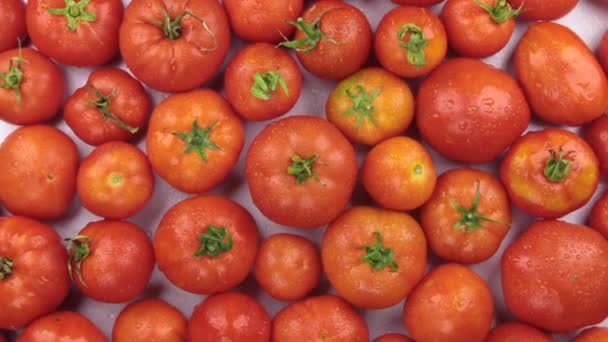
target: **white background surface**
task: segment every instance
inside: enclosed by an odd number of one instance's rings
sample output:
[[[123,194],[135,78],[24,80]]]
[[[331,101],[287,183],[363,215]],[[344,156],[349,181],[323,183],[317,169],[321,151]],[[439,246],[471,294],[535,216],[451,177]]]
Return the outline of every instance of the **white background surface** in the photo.
[[[261,235],[265,238],[274,233],[285,232],[306,236],[319,244],[324,229],[310,231],[284,227],[269,221],[256,208],[251,201],[244,176],[244,161],[250,142],[268,122],[258,123],[246,122],[246,143],[238,163],[223,184],[211,191],[228,196],[242,205],[255,216]],[[581,0],[578,6],[565,17],[557,21],[568,26],[578,33],[592,50],[596,51],[602,35],[608,28],[608,0]],[[496,305],[496,320],[501,321],[511,319],[503,302],[500,281],[500,257],[506,246],[534,219],[513,208],[514,222],[508,235],[495,256],[485,262],[470,267],[483,276],[491,287]],[[157,177],[155,194],[144,210],[129,220],[140,225],[152,238],[163,213],[175,203],[191,196],[179,192]],[[304,77],[302,94],[294,109],[287,115],[300,114],[311,114],[325,117],[324,111],[326,98],[336,82],[319,80],[302,69]],[[116,305],[99,303],[87,298],[73,290],[63,308],[77,310],[93,320],[110,338],[114,320],[125,304]],[[159,297],[176,306],[189,318],[193,308],[205,297],[185,292],[171,285],[156,268],[144,296]],[[403,302],[388,309],[360,311],[367,321],[370,329],[370,340],[387,332],[405,333],[402,321]],[[75,198],[67,219],[51,223],[63,237],[74,237],[88,222],[101,219],[83,209]],[[396,5],[387,0],[355,0],[348,2],[358,7],[367,15],[374,31],[383,15]],[[519,39],[526,29],[527,23],[520,22],[508,46],[496,55],[483,60],[512,73],[511,55]],[[238,289],[247,292],[263,303],[271,316],[287,304],[273,299],[259,288],[250,276]],[[77,88],[83,86],[92,69],[64,67],[67,83],[66,97]],[[591,206],[606,187],[603,180],[597,193],[588,205],[562,219],[578,223],[584,222]],[[78,145],[81,157],[85,156],[93,149],[77,138],[60,117],[52,123],[73,138]],[[431,150],[439,174],[452,167],[462,165],[448,161]],[[355,192],[354,204],[372,204],[359,183]],[[234,36],[232,46],[224,65],[244,43]],[[14,130],[15,126],[0,122],[0,139]],[[221,91],[222,73],[205,85]],[[497,162],[473,166],[496,174]],[[324,278],[323,283],[315,293],[334,292]],[[156,104],[167,95],[149,90]],[[357,146],[359,164],[367,150]],[[145,152],[145,142],[141,139],[135,142]],[[441,260],[431,255],[430,264],[437,264]],[[568,336],[558,336],[557,341],[569,341]],[[543,125],[536,122],[529,127],[534,130]],[[438,14],[441,5],[432,8]],[[123,62],[115,62],[118,66],[125,68]],[[604,321],[603,325],[608,325],[608,321]]]

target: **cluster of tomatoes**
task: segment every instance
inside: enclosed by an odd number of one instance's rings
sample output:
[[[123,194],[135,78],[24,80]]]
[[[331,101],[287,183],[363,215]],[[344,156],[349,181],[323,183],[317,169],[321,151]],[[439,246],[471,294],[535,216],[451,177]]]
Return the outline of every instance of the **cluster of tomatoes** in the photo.
[[[115,320],[111,339],[116,342],[229,341],[370,341],[367,323],[357,309],[384,309],[404,301],[403,324],[417,342],[552,341],[551,333],[570,333],[602,322],[608,315],[608,194],[595,203],[586,225],[557,220],[587,204],[597,190],[601,175],[608,176],[608,78],[608,34],[600,47],[599,57],[569,28],[551,21],[571,12],[579,0],[446,0],[438,16],[427,7],[443,0],[393,0],[397,5],[383,16],[374,33],[364,12],[345,1],[321,0],[305,5],[302,0],[132,0],[126,7],[118,0],[0,0],[0,119],[18,126],[0,145],[0,202],[13,215],[0,218],[0,328],[19,333],[18,342],[107,341],[103,332],[81,313],[59,310],[73,283],[82,294],[102,303],[129,303]],[[243,154],[245,164],[244,178],[255,210],[279,225],[302,229],[324,228],[320,251],[311,240],[291,233],[274,234],[261,243],[258,225],[248,210],[229,196],[208,194],[228,177]],[[513,223],[512,204],[535,219],[501,255],[500,272],[505,303],[517,321],[493,325],[496,304],[486,281],[466,265],[481,263],[495,255]],[[164,214],[151,239],[141,227],[127,220],[147,206],[155,191],[155,174],[177,190],[194,196],[173,204]],[[293,110],[305,81],[291,49],[302,67],[319,79],[337,81],[326,102],[325,118],[313,115],[281,116]],[[147,289],[155,264],[173,286],[193,294],[210,295],[186,318],[180,310],[158,298],[136,300]],[[479,60],[503,49],[514,31],[516,16],[531,21],[513,56],[516,78]],[[104,219],[89,223],[75,236],[64,239],[48,224],[67,217],[76,194],[83,208]],[[271,319],[265,308],[249,295],[234,291],[251,273],[264,291],[277,300],[290,302]],[[65,73],[56,63],[80,67],[98,67],[81,87],[64,99]],[[430,152],[423,141],[448,160],[477,165],[499,160],[499,175],[468,166],[455,167],[439,175]],[[223,74],[223,96],[215,88],[200,88],[217,75],[230,49],[232,32],[249,43],[230,59]],[[74,139],[48,123],[60,113],[74,136],[95,149],[81,160]],[[608,328],[593,327],[576,336],[576,342],[608,340]],[[245,152],[245,121],[265,124]],[[371,200],[357,206],[352,196],[359,181]],[[324,274],[338,295],[314,292]],[[527,132],[533,114],[553,127]],[[390,334],[375,338],[376,342],[412,341],[404,335]],[[146,88],[170,94],[155,106]],[[445,262],[429,271],[428,248]],[[108,66],[119,54],[130,72]],[[367,146],[362,166],[358,164],[355,146]],[[415,96],[404,79],[420,80]],[[146,153],[131,143],[145,135]],[[561,126],[586,126],[581,136]],[[404,135],[414,123],[421,139]],[[448,46],[460,57],[445,60]],[[36,48],[21,46],[26,36]],[[372,50],[377,63],[369,63]]]

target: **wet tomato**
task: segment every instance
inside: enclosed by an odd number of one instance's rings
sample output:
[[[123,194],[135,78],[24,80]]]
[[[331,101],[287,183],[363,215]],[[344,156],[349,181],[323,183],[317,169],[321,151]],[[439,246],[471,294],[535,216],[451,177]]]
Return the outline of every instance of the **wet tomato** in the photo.
[[[604,327],[593,327],[584,330],[571,341],[574,342],[601,342],[608,341],[608,328]]]
[[[549,335],[531,326],[517,322],[508,322],[506,323],[498,324],[489,334],[483,342],[554,342],[554,339]]]
[[[53,313],[39,318],[29,325],[17,339],[16,342],[58,342],[75,341],[98,342],[108,342],[102,331],[92,322],[86,317],[78,313],[69,311],[58,311]]]
[[[393,334],[386,334],[378,337],[373,341],[376,342],[414,342],[410,338],[404,335],[395,333]]]
[[[123,309],[116,319],[112,332],[112,342],[119,342],[148,341],[153,342],[157,341],[168,342],[182,342],[186,341],[187,335],[187,321],[183,314],[176,308],[162,300],[154,298],[150,298],[131,303]]]
[[[21,0],[7,0],[0,2],[0,20],[3,24],[0,28],[0,52],[15,48],[18,46],[19,40],[24,38],[26,34],[25,9],[25,3]]]
[[[608,239],[608,192],[605,192],[594,205],[591,210],[588,217],[587,222],[590,227],[598,231],[605,237]]]
[[[604,114],[592,121],[590,124],[585,127],[584,136],[586,140],[592,148],[598,159],[602,176],[608,177],[608,114]]]
[[[508,0],[511,5],[515,8],[521,7],[522,9],[521,17],[529,20],[555,20],[567,14],[578,4],[579,0],[553,0],[549,1],[543,0]]]

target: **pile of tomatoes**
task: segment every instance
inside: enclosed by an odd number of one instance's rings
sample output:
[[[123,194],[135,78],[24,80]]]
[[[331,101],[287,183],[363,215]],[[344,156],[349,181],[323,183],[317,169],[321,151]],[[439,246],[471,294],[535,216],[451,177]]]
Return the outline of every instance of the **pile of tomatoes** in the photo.
[[[589,47],[572,29],[554,22],[581,4],[576,0],[395,0],[374,29],[363,10],[340,0],[131,0],[126,6],[119,0],[0,0],[0,119],[15,127],[0,144],[0,201],[7,216],[0,218],[0,328],[19,342],[109,341],[94,319],[74,310],[85,296],[103,310],[105,304],[120,305],[120,314],[112,319],[112,342],[217,342],[310,341],[443,342],[553,341],[551,334],[570,334],[578,342],[608,341],[608,328],[599,327],[608,314],[608,194],[597,195],[601,177],[608,175],[608,33],[599,47]],[[516,20],[528,24],[512,55],[513,72],[503,71],[480,60],[500,52],[512,38]],[[395,317],[411,337],[382,328],[384,336],[371,336],[368,324],[377,310],[403,305]],[[324,113],[295,113],[296,104],[311,80],[332,86],[328,94],[317,92],[310,109],[324,102]],[[501,282],[498,298],[486,279],[470,268],[495,256],[501,261],[494,272]],[[203,301],[178,305],[159,298],[166,286]],[[67,236],[63,224],[81,212],[93,218],[73,236]],[[589,203],[593,208],[582,221],[564,218]],[[257,302],[263,295],[282,303],[277,313]],[[510,244],[504,239],[515,225],[527,225]],[[503,299],[510,316],[497,318],[497,301]],[[78,85],[69,74],[93,69]],[[235,36],[248,43],[230,56]],[[162,273],[161,286],[151,283],[155,266]],[[439,163],[454,166],[439,173]]]

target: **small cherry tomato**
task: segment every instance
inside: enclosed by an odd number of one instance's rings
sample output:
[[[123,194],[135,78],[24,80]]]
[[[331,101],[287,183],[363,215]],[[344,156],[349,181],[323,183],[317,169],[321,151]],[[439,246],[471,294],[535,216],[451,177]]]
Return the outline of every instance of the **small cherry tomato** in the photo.
[[[591,210],[588,217],[587,222],[590,227],[598,231],[608,239],[608,192],[605,192],[594,205]]]
[[[17,339],[16,342],[60,342],[75,341],[98,342],[108,342],[103,332],[92,322],[86,317],[78,313],[69,311],[58,311],[39,318],[29,325]]]
[[[302,75],[296,62],[285,50],[266,43],[256,43],[248,46],[240,50],[230,62],[226,68],[224,75],[225,94],[227,99],[238,114],[247,119],[256,121],[272,119],[280,116],[292,109],[300,96],[302,84]]]
[[[22,0],[5,0],[0,2],[0,12],[2,25],[0,28],[0,52],[1,52],[18,47],[18,42],[24,38],[26,34],[25,9],[25,5]]]
[[[509,322],[500,324],[493,328],[484,341],[485,342],[554,342],[554,339],[549,335],[531,326],[517,322]]]
[[[589,201],[597,188],[599,180],[599,170],[598,161],[591,147],[580,137],[572,132],[557,128],[547,128],[540,131],[528,132],[514,143],[506,154],[500,165],[500,176],[512,202],[522,210],[531,215],[543,218],[559,218],[581,207]]]
[[[589,125],[585,127],[585,136],[586,140],[592,148],[598,159],[602,176],[608,177],[608,114],[604,114],[592,121]]]
[[[571,341],[574,342],[603,342],[608,341],[608,328],[604,327],[593,327],[584,330]]]
[[[603,66],[605,71],[608,73],[608,30],[603,36],[600,44],[599,51],[599,60]]]
[[[373,342],[414,342],[410,338],[404,335],[400,334],[392,333],[394,334],[386,334],[376,338]]]
[[[553,0],[549,1],[543,0],[508,0],[511,5],[515,8],[522,8],[521,18],[531,20],[555,20],[567,14],[578,4],[579,0]]]
[[[187,335],[187,321],[182,312],[173,306],[160,299],[150,298],[131,303],[123,309],[116,319],[112,332],[112,342],[119,342],[147,341],[151,342],[182,342],[186,341]]]
[[[368,145],[374,145],[383,140],[402,134],[412,122],[414,114],[414,98],[408,85],[400,78],[382,68],[370,67],[359,71],[338,83],[329,96],[326,105],[326,118],[335,125],[350,140],[356,143]]]

